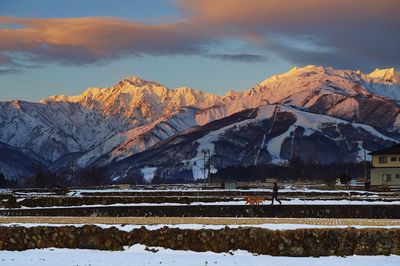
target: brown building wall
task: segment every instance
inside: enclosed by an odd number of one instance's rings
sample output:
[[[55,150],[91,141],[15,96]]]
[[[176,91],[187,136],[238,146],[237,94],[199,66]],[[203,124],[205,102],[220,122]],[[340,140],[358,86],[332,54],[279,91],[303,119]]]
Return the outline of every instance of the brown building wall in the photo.
[[[390,155],[373,155],[372,158],[372,166],[375,167],[400,167],[400,154],[392,154]]]

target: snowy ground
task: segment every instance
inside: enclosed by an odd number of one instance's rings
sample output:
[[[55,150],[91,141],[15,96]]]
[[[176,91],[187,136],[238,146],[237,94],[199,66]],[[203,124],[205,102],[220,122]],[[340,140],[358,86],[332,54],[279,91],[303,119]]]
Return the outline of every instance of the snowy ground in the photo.
[[[162,192],[160,193],[168,192],[175,193],[173,192],[182,193],[199,193],[200,196],[203,193],[215,193],[217,196],[220,192],[224,193],[229,192],[267,192],[272,192],[272,188],[235,189],[231,190],[219,189],[205,189],[189,187],[182,187],[178,188],[174,187],[168,187],[168,189],[119,189],[74,189],[69,191],[65,196],[71,196],[78,197],[82,195],[82,193],[88,193],[88,195],[94,194],[121,193],[122,195],[126,193],[129,197],[129,193],[150,193],[148,194]],[[364,196],[375,197],[392,195],[392,194],[397,192],[381,192],[373,191],[336,189],[334,190],[317,189],[307,188],[300,188],[287,186],[279,190],[282,193],[303,193],[307,196],[307,193],[319,193],[327,195],[334,193],[341,193],[346,194],[355,193],[359,194],[354,196]],[[0,194],[11,194],[18,197],[50,196],[61,196],[54,192],[38,192],[36,191],[14,192],[8,189],[0,189]]]
[[[138,244],[119,252],[91,250],[63,249],[43,249],[29,250],[20,252],[12,251],[0,251],[0,265],[9,266],[31,266],[35,265],[62,266],[105,266],[116,265],[120,266],[151,265],[201,266],[212,265],[226,265],[224,266],[250,265],[254,266],[261,265],[285,266],[289,265],[306,266],[322,265],[327,266],[339,265],[343,266],[347,265],[352,266],[378,266],[387,265],[396,266],[400,265],[400,256],[366,256],[332,257],[309,258],[311,257],[275,257],[264,255],[255,255],[245,251],[234,251],[230,253],[197,252],[189,251],[178,251],[156,247],[153,251],[158,251],[156,252],[147,251],[143,245]]]
[[[199,198],[199,202],[193,202],[188,204],[182,203],[125,203],[120,203],[105,205],[100,204],[90,205],[64,206],[37,207],[27,207],[23,206],[17,209],[31,209],[66,208],[76,208],[99,207],[117,207],[152,206],[172,206],[195,205],[245,205],[246,201],[242,200],[228,201],[206,202],[201,202],[201,198]],[[400,201],[398,200],[386,201],[370,199],[371,200],[312,200],[308,199],[306,200],[296,198],[288,200],[281,199],[283,205],[399,205]],[[267,197],[266,200],[259,205],[270,205],[271,201]],[[6,208],[0,208],[0,210],[11,210]],[[275,200],[275,205],[279,204]]]
[[[388,229],[393,228],[400,228],[400,224],[372,225],[361,225],[357,224],[345,225],[341,219],[325,219],[330,221],[330,224],[324,223],[324,220],[315,219],[314,221],[309,219],[311,223],[265,223],[259,224],[255,223],[243,224],[130,224],[126,225],[116,224],[94,224],[102,228],[109,228],[114,227],[120,230],[129,232],[134,229],[138,229],[144,227],[148,230],[157,230],[166,226],[170,228],[178,228],[183,230],[185,229],[198,230],[202,229],[219,230],[227,227],[231,228],[248,227],[253,227],[274,230],[289,230],[313,228],[348,228],[350,227],[359,229],[372,228]],[[47,226],[51,227],[70,226],[81,227],[86,224],[71,224],[49,223],[2,223],[0,227],[16,226],[25,227]],[[337,224],[334,220],[338,220]]]
[[[234,189],[230,190],[220,189],[207,189],[185,188],[169,188],[167,189],[83,189],[71,190],[68,195],[78,195],[81,193],[105,193],[112,192],[131,193],[138,192],[142,193],[149,192],[166,192],[164,191],[173,192],[200,192],[198,193],[207,192],[272,192],[272,188],[263,188],[241,189]],[[308,193],[312,192],[321,193],[346,193],[355,192],[365,194],[389,194],[393,192],[381,192],[358,190],[348,190],[344,189],[326,190],[320,189],[298,188],[286,187],[279,190],[281,192],[303,192]]]

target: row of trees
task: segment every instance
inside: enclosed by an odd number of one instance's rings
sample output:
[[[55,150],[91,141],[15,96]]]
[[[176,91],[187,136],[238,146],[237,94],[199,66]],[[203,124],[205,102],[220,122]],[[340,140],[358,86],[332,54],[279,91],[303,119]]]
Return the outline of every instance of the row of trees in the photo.
[[[1,171],[0,173],[0,188],[15,188],[19,186],[18,182],[15,180],[10,180],[6,179],[4,174]]]
[[[318,180],[325,183],[329,183],[333,182],[338,178],[342,179],[352,177],[364,177],[365,173],[365,170],[370,168],[370,164],[362,162],[358,163],[341,163],[321,164],[314,162],[303,162],[300,158],[296,158],[285,165],[260,165],[254,166],[254,165],[245,167],[241,166],[233,166],[218,170],[216,174],[212,174],[212,178],[215,180],[251,181],[265,181],[266,178],[274,178],[282,180]],[[370,173],[367,170],[367,175]]]
[[[217,173],[211,175],[212,180],[217,181],[229,180],[242,182],[255,181],[265,181],[266,178],[275,178],[281,180],[301,180],[308,181],[317,180],[324,183],[330,184],[338,178],[349,181],[349,177],[360,177],[365,175],[365,170],[371,166],[364,163],[335,163],[324,165],[313,162],[303,162],[300,158],[295,158],[286,165],[272,165],[233,166],[218,170]],[[75,186],[80,187],[99,186],[111,184],[111,180],[105,175],[103,169],[95,167],[82,170],[72,175],[68,172],[54,173],[42,167],[38,167],[34,169],[34,174],[22,182],[18,183],[14,181],[7,180],[4,175],[0,172],[0,188],[26,187],[37,188],[61,188]],[[181,176],[178,175],[174,178],[162,178],[155,175],[151,183],[156,184],[179,183],[186,183],[191,182],[190,173],[186,173]],[[140,184],[146,183],[142,176],[137,176],[123,179],[123,183]]]
[[[103,169],[95,167],[84,169],[72,175],[71,173],[67,172],[54,173],[41,167],[37,167],[34,172],[34,175],[26,180],[24,186],[27,187],[45,188],[52,187],[58,187],[60,188],[74,186],[82,187],[99,186],[110,184],[110,180],[104,173]]]
[[[82,170],[77,173],[74,176],[67,172],[55,173],[44,168],[38,165],[33,171],[33,175],[24,180],[18,182],[15,180],[9,180],[5,178],[4,174],[0,172],[0,188],[16,188],[20,187],[29,188],[62,188],[74,186],[82,187],[97,186],[105,185],[110,184],[109,178],[105,175],[103,170],[100,168],[90,168]]]

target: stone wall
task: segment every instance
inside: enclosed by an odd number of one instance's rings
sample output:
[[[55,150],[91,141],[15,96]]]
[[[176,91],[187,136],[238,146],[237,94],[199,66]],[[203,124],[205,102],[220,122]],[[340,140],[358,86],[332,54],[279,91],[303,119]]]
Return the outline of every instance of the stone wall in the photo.
[[[226,227],[220,230],[210,230],[206,229],[198,230],[180,229],[164,227],[157,230],[148,230],[143,227],[129,232],[119,230],[114,227],[107,229],[92,225],[88,225],[81,227],[68,226],[60,227],[0,227],[0,250],[21,250],[50,247],[110,250],[122,250],[124,246],[139,244],[156,247],[161,247],[179,250],[226,252],[237,249],[246,250],[252,253],[279,256],[328,256],[333,255],[337,256],[362,255],[388,255],[393,254],[400,255],[400,229],[357,229],[353,228],[339,229],[303,229],[279,231],[257,228],[240,227],[234,229]]]

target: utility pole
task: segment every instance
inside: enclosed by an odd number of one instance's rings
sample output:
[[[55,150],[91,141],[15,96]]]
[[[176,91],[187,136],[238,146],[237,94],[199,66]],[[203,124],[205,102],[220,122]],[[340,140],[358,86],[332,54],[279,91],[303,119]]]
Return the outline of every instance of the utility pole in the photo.
[[[210,182],[210,150],[208,149],[202,149],[202,152],[204,157],[203,166],[203,172],[204,180],[207,180],[209,184]],[[208,174],[207,172],[208,169]]]
[[[208,175],[208,183],[211,184],[211,174],[210,176],[211,172],[211,157],[210,152],[209,150],[208,162],[207,160]]]
[[[362,146],[364,151],[364,178],[366,183],[367,181],[367,165],[366,152],[365,147],[364,149],[363,144]]]
[[[203,167],[203,177],[205,181],[206,178],[206,150],[204,149],[203,148],[202,152],[204,156]]]

